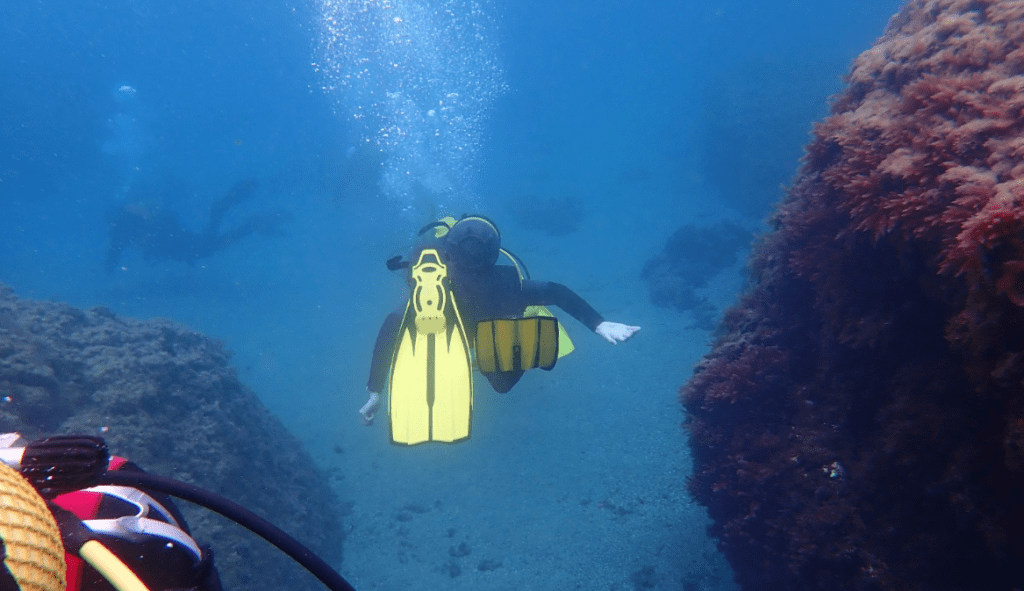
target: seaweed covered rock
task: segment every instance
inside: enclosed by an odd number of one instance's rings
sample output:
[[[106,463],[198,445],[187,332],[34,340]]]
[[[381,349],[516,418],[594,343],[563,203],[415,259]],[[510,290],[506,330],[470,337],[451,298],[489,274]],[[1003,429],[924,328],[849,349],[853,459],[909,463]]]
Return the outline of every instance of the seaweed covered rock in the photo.
[[[912,0],[891,22],[884,36],[854,63],[847,90],[833,103],[833,115],[816,127],[801,174],[774,216],[774,231],[759,243],[751,264],[755,285],[724,318],[722,335],[681,393],[689,418],[696,469],[688,487],[714,520],[713,531],[744,589],[873,589],[930,590],[1024,588],[1024,327],[1024,4],[1005,0]]]
[[[55,434],[80,433],[104,436],[113,454],[125,456],[150,472],[193,483],[236,501],[281,527],[333,563],[339,563],[342,538],[338,501],[326,483],[327,478],[284,427],[238,379],[223,344],[164,320],[140,321],[119,317],[102,307],[84,311],[64,304],[18,299],[9,288],[0,284],[0,431],[18,431],[29,439]],[[316,589],[319,584],[283,554],[228,520],[180,502],[196,539],[213,547],[225,589]]]

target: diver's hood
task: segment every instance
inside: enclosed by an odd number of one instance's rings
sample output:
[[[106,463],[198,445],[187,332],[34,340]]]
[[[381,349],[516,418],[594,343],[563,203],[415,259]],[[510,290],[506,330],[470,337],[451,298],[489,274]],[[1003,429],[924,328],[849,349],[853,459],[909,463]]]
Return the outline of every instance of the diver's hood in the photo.
[[[474,271],[484,270],[495,265],[501,250],[500,233],[494,224],[482,216],[466,216],[455,223],[444,236],[445,249],[451,261],[459,268]]]

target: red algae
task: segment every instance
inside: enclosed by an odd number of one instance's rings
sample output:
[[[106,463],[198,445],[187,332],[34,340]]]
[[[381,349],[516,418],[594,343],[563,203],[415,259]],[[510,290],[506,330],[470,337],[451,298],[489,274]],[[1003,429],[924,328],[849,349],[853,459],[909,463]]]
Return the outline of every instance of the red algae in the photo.
[[[951,589],[1024,587],[1024,384],[1024,3],[1012,1],[914,0],[892,19],[885,34],[853,63],[846,90],[833,100],[832,115],[817,125],[799,175],[773,217],[774,230],[762,239],[750,260],[755,285],[726,316],[713,351],[701,361],[680,395],[688,413],[696,467],[688,488],[714,519],[712,530],[744,589]]]

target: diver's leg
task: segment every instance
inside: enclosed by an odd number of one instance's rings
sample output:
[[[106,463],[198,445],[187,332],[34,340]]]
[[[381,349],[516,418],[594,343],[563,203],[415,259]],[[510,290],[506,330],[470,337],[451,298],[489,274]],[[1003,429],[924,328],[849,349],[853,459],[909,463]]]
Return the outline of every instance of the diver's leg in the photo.
[[[378,333],[373,352],[367,388],[370,394],[367,402],[359,411],[366,425],[372,425],[381,402],[380,395],[387,380],[399,330],[403,316],[401,312],[395,311],[388,315]]]
[[[210,234],[216,234],[222,219],[226,212],[233,207],[251,198],[255,191],[257,185],[255,181],[250,179],[237,183],[222,197],[211,204],[209,216],[204,232]]]
[[[285,214],[272,212],[267,212],[249,217],[244,223],[222,233],[204,233],[205,238],[210,242],[216,245],[216,251],[224,250],[250,235],[257,234],[268,236],[283,235],[281,228],[291,217]]]
[[[256,228],[253,223],[247,222],[221,234],[207,234],[206,236],[211,242],[216,244],[216,251],[223,250],[231,246],[255,232]]]
[[[403,313],[396,311],[389,314],[380,328],[373,351],[368,386],[368,391],[380,393],[383,389],[388,377],[400,325],[403,317]]]

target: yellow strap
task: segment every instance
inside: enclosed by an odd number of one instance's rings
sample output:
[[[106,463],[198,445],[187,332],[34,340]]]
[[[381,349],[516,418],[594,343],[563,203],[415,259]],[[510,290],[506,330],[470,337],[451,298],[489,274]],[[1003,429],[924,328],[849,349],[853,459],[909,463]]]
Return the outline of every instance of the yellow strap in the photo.
[[[80,556],[94,568],[119,591],[149,591],[145,585],[120,559],[98,541],[89,539],[81,548],[79,552]]]

